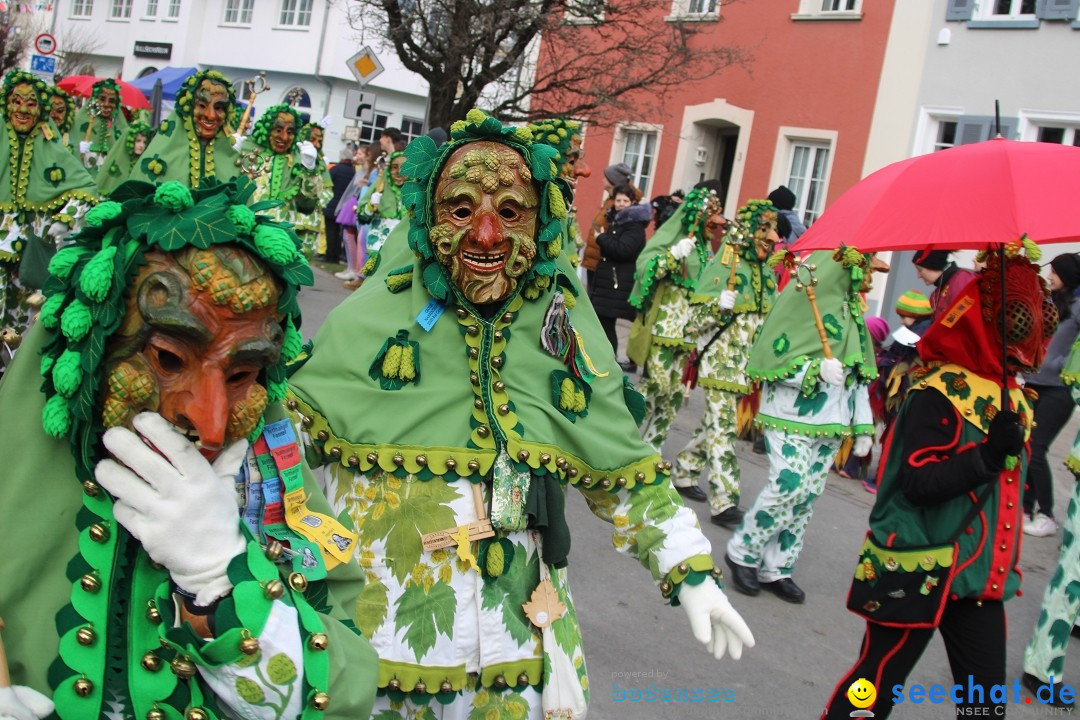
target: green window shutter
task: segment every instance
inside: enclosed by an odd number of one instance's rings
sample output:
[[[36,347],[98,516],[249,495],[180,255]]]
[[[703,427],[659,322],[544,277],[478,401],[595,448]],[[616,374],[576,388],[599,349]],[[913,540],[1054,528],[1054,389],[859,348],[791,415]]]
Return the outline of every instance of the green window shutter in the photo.
[[[975,0],[948,0],[945,19],[948,21],[966,21],[971,20],[973,16]]]

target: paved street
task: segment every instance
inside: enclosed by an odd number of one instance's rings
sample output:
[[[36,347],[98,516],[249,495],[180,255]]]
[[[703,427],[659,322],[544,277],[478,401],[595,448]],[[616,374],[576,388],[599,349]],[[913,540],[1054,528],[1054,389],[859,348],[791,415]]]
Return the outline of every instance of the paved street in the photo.
[[[571,492],[567,515],[575,533],[570,562],[572,585],[583,628],[592,694],[590,718],[633,720],[661,718],[817,718],[836,682],[857,658],[864,624],[843,607],[873,499],[858,482],[833,475],[817,502],[795,578],[808,595],[805,605],[792,606],[767,593],[752,599],[729,589],[729,596],[754,631],[758,643],[738,662],[713,660],[693,638],[683,610],[665,606],[645,569],[612,549],[609,527],[591,515],[583,502]],[[1010,684],[1022,674],[1022,653],[1038,613],[1042,592],[1056,563],[1059,535],[1047,538],[1025,537],[1023,595],[1007,604],[1010,630],[1007,679]],[[676,703],[614,701],[615,687],[646,690],[654,682],[660,687],[721,689],[720,696],[733,698],[728,702]],[[331,276],[316,269],[317,287],[302,291],[305,339],[315,332],[327,314],[347,294]],[[1052,449],[1051,462],[1056,474],[1055,511],[1063,519],[1074,481],[1061,464],[1080,422],[1075,415]],[[935,638],[908,683],[952,684],[943,646]],[[749,506],[766,479],[767,461],[744,444],[739,451],[743,477],[743,507]],[[664,452],[668,460],[687,442],[702,411],[702,395],[698,389],[680,414]],[[953,704],[900,706],[891,717],[905,719],[953,717]],[[707,506],[695,503],[705,534],[713,541],[715,558],[720,559],[731,532],[709,524]],[[1047,717],[1053,710],[1037,705],[1009,704],[1010,718]],[[1073,645],[1065,680],[1075,684],[1079,678],[1080,648]]]

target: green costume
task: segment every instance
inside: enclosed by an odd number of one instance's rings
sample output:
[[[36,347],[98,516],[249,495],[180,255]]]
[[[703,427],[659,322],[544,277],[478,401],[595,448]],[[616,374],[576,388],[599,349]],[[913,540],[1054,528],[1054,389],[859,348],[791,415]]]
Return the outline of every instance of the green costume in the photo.
[[[5,77],[0,96],[0,114],[5,118],[4,132],[0,133],[0,264],[0,329],[10,329],[21,336],[30,324],[31,309],[26,300],[37,287],[26,287],[20,279],[20,261],[30,242],[28,262],[38,259],[35,263],[44,274],[44,265],[55,248],[55,241],[48,231],[58,222],[73,228],[96,200],[94,182],[79,162],[60,142],[48,117],[48,91],[45,82],[23,71],[11,71]],[[7,117],[7,97],[16,84],[29,84],[35,89],[42,112],[38,124],[25,136],[17,134]],[[6,366],[9,358],[7,351],[0,346],[0,369]]]
[[[326,161],[321,147],[317,147],[316,166],[310,170],[300,165],[299,172],[310,178],[317,178],[322,189],[319,195],[317,208],[309,213],[298,213],[291,221],[296,231],[306,243],[314,243],[311,249],[319,254],[325,254],[326,245],[325,217],[323,210],[333,197],[333,188]],[[319,123],[309,122],[302,126],[297,135],[298,142],[310,141],[313,130],[317,129],[324,130]]]
[[[79,142],[90,142],[90,150],[83,158],[83,163],[90,174],[95,178],[104,162],[106,156],[121,139],[128,126],[127,121],[122,112],[120,100],[120,85],[110,77],[94,84],[90,100],[76,113],[74,120],[74,137],[70,142],[75,148],[79,148]],[[112,117],[107,119],[101,117],[98,110],[98,105],[103,89],[113,90],[116,95],[116,105]]]
[[[872,344],[863,319],[860,294],[869,265],[867,257],[850,248],[836,252],[820,251],[811,254],[803,264],[815,267],[817,301],[832,354],[845,368],[845,383],[839,387],[819,380],[818,374],[824,353],[809,300],[796,279],[786,285],[762,325],[747,362],[747,375],[762,384],[762,397],[757,422],[764,426],[766,447],[770,465],[768,481],[726,547],[729,559],[736,564],[756,568],[760,582],[772,582],[791,575],[801,550],[815,499],[823,492],[830,464],[844,436],[874,434],[867,388],[877,374]],[[809,280],[804,267],[801,280]]]
[[[445,717],[542,718],[541,695],[557,687],[584,700],[589,690],[576,616],[565,578],[570,535],[562,513],[566,486],[575,485],[598,516],[614,524],[614,545],[646,565],[666,598],[676,598],[685,583],[707,582],[713,569],[707,541],[666,480],[667,465],[637,438],[630,408],[640,409],[641,399],[620,374],[595,314],[575,299],[583,293],[563,253],[561,232],[569,191],[552,164],[553,150],[475,110],[451,129],[451,141],[440,149],[427,137],[416,139],[406,150],[404,199],[412,214],[408,237],[412,255],[401,266],[399,248],[390,246],[362,287],[331,314],[315,339],[310,359],[290,378],[292,405],[310,439],[309,461],[322,465],[321,477],[335,510],[348,512],[360,530],[359,557],[368,574],[358,623],[380,654],[378,718],[431,716],[443,701]],[[467,300],[437,258],[432,237],[434,188],[447,160],[462,145],[487,139],[520,153],[539,191],[540,207],[534,262],[499,307],[480,310]],[[447,169],[451,177],[464,177],[473,166],[477,182],[499,183],[519,157],[481,147]],[[544,630],[531,622],[524,606],[545,577],[551,593],[565,608]],[[495,536],[461,543],[472,524],[489,517]],[[425,538],[458,537],[457,547],[425,545]],[[371,412],[390,403],[394,412]]]
[[[256,202],[267,200],[278,201],[279,205],[269,210],[270,215],[281,221],[293,223],[302,240],[305,254],[313,254],[319,230],[308,218],[321,215],[320,202],[327,203],[332,195],[332,186],[324,186],[316,164],[315,172],[303,168],[295,140],[285,152],[277,153],[270,147],[270,133],[278,114],[285,113],[292,115],[297,132],[301,126],[300,115],[296,109],[286,104],[278,104],[267,108],[255,123],[251,135],[245,139],[241,152],[245,162],[254,164],[256,191],[254,198]]]
[[[126,131],[120,142],[115,145],[106,157],[104,163],[104,169],[98,174],[97,183],[99,192],[103,195],[108,195],[127,179],[141,155],[135,155],[135,142],[138,135],[144,137],[147,144],[152,141],[154,134],[153,129],[145,123],[135,121]]]
[[[406,216],[406,210],[402,200],[402,189],[392,181],[390,164],[397,158],[405,156],[403,152],[393,152],[390,156],[377,181],[366,188],[360,197],[360,205],[372,218],[368,225],[366,237],[366,248],[369,256],[380,252],[393,230]],[[377,192],[377,203],[371,202]]]
[[[632,338],[627,347],[627,355],[633,362],[646,365],[647,377],[640,388],[646,399],[647,411],[641,426],[642,438],[659,452],[683,399],[681,380],[685,363],[691,348],[684,339],[690,315],[690,302],[700,274],[708,264],[709,240],[706,233],[706,222],[711,212],[719,212],[719,206],[710,211],[708,205],[716,200],[715,194],[705,187],[693,189],[676,212],[649,240],[636,261],[635,283],[628,302],[640,311],[634,325],[643,325],[639,332],[641,339]],[[684,259],[675,258],[671,252],[674,245],[687,236],[695,240],[694,248]]]
[[[238,164],[239,155],[233,147],[234,142],[227,129],[233,126],[236,114],[235,93],[229,80],[216,70],[203,70],[188,78],[178,94],[175,109],[157,128],[155,136],[131,171],[130,179],[159,183],[176,180],[192,188],[200,187],[206,179],[213,178],[224,183],[243,174]],[[229,106],[223,126],[209,143],[203,143],[196,133],[192,115],[195,92],[205,79],[228,89]]]
[[[228,574],[233,593],[215,604],[211,639],[205,640],[177,618],[169,572],[150,558],[113,515],[114,500],[94,479],[103,424],[101,391],[106,384],[103,357],[110,336],[124,318],[130,284],[149,250],[213,249],[220,244],[238,245],[268,268],[282,289],[278,304],[285,339],[280,362],[264,369],[259,381],[272,401],[284,395],[284,361],[299,349],[297,285],[311,283],[310,270],[295,248],[295,237],[247,209],[251,186],[245,182],[189,192],[175,182],[159,187],[129,183],[116,193],[125,203],[103,202],[87,217],[87,230],[54,258],[41,320],[0,389],[0,407],[7,417],[22,413],[28,421],[11,424],[0,437],[0,448],[8,455],[0,497],[5,532],[0,540],[0,566],[7,577],[28,579],[0,586],[0,602],[7,625],[3,635],[14,682],[52,695],[60,718],[150,717],[351,718],[368,716],[374,689],[374,658],[367,642],[350,628],[351,604],[363,582],[354,563],[330,566],[321,551],[302,564],[270,548],[270,526],[236,520],[247,529],[247,553],[233,558]],[[237,477],[238,490],[251,504],[256,480],[266,489],[271,476],[251,471],[260,457],[250,450],[246,471]],[[301,479],[307,509],[334,523],[320,493],[306,476]],[[272,423],[284,417],[280,405],[271,405],[264,419]],[[251,437],[258,438],[263,428],[261,421]]]
[[[751,392],[753,383],[746,374],[747,359],[757,333],[776,296],[775,276],[771,268],[759,259],[753,236],[764,214],[771,212],[775,221],[776,208],[766,200],[752,200],[740,209],[725,235],[721,249],[701,274],[691,301],[691,317],[687,329],[688,341],[699,347],[697,383],[704,389],[705,405],[703,417],[690,441],[677,457],[672,475],[673,484],[678,487],[696,486],[701,469],[708,469],[710,511],[714,516],[740,503],[740,470],[735,450],[737,435],[739,398]],[[736,297],[735,306],[729,311],[720,307],[720,298],[733,278]]]
[[[55,97],[64,100],[66,108],[64,121],[57,128],[60,134],[60,141],[70,149],[72,145],[71,141],[70,132],[73,126],[77,110],[75,104],[74,100],[68,93],[56,86],[50,86],[48,90],[50,98]],[[77,155],[78,151],[77,146],[71,151]]]

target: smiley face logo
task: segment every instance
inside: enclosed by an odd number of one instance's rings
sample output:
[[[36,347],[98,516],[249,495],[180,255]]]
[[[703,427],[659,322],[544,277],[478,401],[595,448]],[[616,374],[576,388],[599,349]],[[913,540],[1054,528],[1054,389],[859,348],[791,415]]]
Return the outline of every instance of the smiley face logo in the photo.
[[[867,708],[873,705],[876,699],[876,688],[871,682],[864,678],[860,678],[849,686],[846,695],[851,704],[856,708],[863,709]]]

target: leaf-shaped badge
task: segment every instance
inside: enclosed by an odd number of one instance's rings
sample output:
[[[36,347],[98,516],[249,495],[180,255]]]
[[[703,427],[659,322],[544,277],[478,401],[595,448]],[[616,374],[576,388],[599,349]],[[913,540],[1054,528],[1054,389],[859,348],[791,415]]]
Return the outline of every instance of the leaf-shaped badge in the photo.
[[[538,584],[529,601],[521,606],[528,618],[537,628],[545,628],[561,617],[567,611],[567,606],[560,601],[556,590],[549,580],[545,579]]]
[[[421,136],[408,145],[405,152],[405,160],[401,167],[401,173],[410,178],[417,179],[427,177],[432,171],[439,155],[439,150],[434,141],[429,136]]]
[[[442,266],[435,262],[431,262],[424,268],[423,277],[423,281],[425,286],[433,297],[445,301],[450,297],[450,286],[448,281],[444,274]]]
[[[270,679],[274,684],[281,685],[287,685],[297,678],[297,669],[295,664],[289,656],[283,653],[278,653],[270,658],[267,667],[267,672]]]

